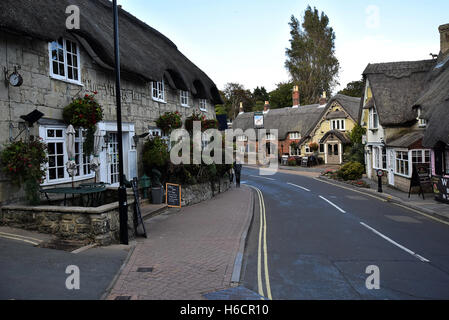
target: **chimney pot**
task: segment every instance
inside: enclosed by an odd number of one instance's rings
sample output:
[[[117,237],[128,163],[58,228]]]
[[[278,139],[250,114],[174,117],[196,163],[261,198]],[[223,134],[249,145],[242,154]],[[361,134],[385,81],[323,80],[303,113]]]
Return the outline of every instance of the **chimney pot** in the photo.
[[[325,91],[323,91],[323,93],[321,97],[320,98],[319,102],[320,106],[327,104],[327,95]]]
[[[292,101],[293,99],[293,107],[298,107],[300,104],[300,97],[299,88],[296,84],[293,88]]]
[[[243,104],[244,103],[240,102],[239,114],[243,114],[244,112]]]
[[[268,112],[270,109],[269,101],[265,101],[264,110],[264,112]]]
[[[443,57],[444,59],[448,54],[449,56],[449,24],[445,24],[440,26],[439,25],[440,39],[440,53]]]

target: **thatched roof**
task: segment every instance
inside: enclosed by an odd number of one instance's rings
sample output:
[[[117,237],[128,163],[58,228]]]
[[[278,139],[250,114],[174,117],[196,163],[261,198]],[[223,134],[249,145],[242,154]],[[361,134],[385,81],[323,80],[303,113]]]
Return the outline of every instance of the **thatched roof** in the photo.
[[[425,135],[423,141],[423,145],[427,147],[433,147],[440,141],[449,144],[449,56],[445,60],[437,62],[436,66],[430,71],[428,80],[429,84],[427,88],[413,106],[416,107],[421,107],[423,112],[421,117],[428,121]]]
[[[302,106],[295,108],[271,109],[264,117],[264,129],[278,129],[279,140],[285,140],[290,132],[299,132],[302,138],[300,144],[307,139],[313,130],[325,115],[334,102],[337,101],[348,114],[357,122],[360,105],[360,98],[355,98],[339,94],[335,95],[337,96],[332,97],[328,103],[324,106],[317,104]],[[254,127],[254,112],[240,114],[235,120],[233,124],[234,129],[240,128],[246,130]],[[341,114],[346,117],[344,113]]]
[[[337,137],[343,144],[350,144],[351,142],[350,138],[344,133],[337,130],[332,130],[330,131],[329,131],[324,135],[320,141],[320,143],[324,143],[329,136],[333,135]]]
[[[321,109],[317,103],[313,105],[300,106],[297,108],[293,108],[273,109],[264,115],[264,129],[278,129],[279,140],[285,140],[290,132],[299,132],[303,136],[307,134],[325,110],[322,106]],[[254,128],[254,112],[240,114],[234,121],[232,129],[240,129],[245,130]]]
[[[84,46],[90,46],[94,53],[108,67],[114,66],[112,2],[105,0],[0,0],[0,30],[8,31],[41,39],[47,41],[52,41],[69,34],[76,36]],[[178,50],[175,44],[156,30],[136,18],[120,8],[119,15],[121,65],[124,75],[129,74],[136,75],[146,80],[160,80],[165,76],[170,86],[183,90],[189,90],[197,98],[209,99],[215,104],[222,103],[219,93],[213,81]],[[65,12],[68,5],[76,5],[80,8],[81,30],[67,30],[65,25],[67,16]]]
[[[426,87],[428,72],[435,64],[435,60],[422,60],[424,61],[401,62],[369,64],[363,73],[364,77],[368,79],[372,90],[374,103],[377,109],[381,125],[386,126],[396,126],[405,125],[415,122],[417,116],[416,111],[411,108],[422,92]]]

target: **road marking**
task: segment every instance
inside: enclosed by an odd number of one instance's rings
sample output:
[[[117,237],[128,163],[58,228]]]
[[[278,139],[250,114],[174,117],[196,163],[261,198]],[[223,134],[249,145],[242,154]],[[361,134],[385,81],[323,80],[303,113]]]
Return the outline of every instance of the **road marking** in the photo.
[[[1,232],[0,233],[0,238],[10,239],[12,240],[21,241],[27,243],[32,244],[36,246],[40,244],[40,242],[33,241],[25,238],[25,237],[18,236],[13,234],[9,234]]]
[[[308,192],[310,192],[312,191],[304,187],[291,183],[286,183],[289,185],[302,189]]]
[[[249,175],[249,176],[259,178],[268,180],[273,181],[275,181],[275,179],[265,177],[253,175]]]
[[[266,212],[263,195],[261,191],[257,187],[249,186],[254,189],[255,189],[258,195],[259,200],[260,216],[259,241],[258,248],[258,264],[257,268],[258,272],[258,292],[260,296],[265,297],[264,292],[262,274],[262,253],[263,251],[264,261],[263,265],[265,276],[265,281],[267,296],[268,300],[272,300],[271,288],[270,284],[268,266],[267,240],[267,235],[266,237],[267,229],[266,216]]]
[[[336,205],[332,202],[325,198],[321,196],[319,196],[319,197],[333,206],[341,212],[345,214],[346,214],[346,211],[345,211]]]
[[[417,254],[411,250],[399,244],[393,240],[386,236],[381,233],[373,228],[362,222],[359,223],[376,234],[386,240],[391,243],[410,254],[423,262],[429,263],[430,261],[427,259]]]

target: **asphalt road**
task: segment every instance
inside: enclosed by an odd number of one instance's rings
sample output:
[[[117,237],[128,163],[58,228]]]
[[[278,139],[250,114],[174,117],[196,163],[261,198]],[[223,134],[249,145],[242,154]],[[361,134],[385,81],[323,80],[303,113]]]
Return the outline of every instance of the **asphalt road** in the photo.
[[[119,270],[127,255],[127,251],[120,247],[100,248],[94,248],[78,254],[57,250],[38,248],[23,242],[0,238],[0,300],[95,300],[100,299]],[[77,266],[80,272],[79,274],[80,286],[79,290],[67,290],[66,285],[66,279],[72,274],[66,274],[66,268],[72,265]]]
[[[279,173],[273,176],[259,176],[259,170],[246,168],[242,171],[242,182],[261,190],[264,200],[260,206],[257,199],[253,224],[248,239],[242,285],[255,292],[273,300],[307,299],[449,299],[449,226],[394,204],[362,194],[299,175]],[[377,274],[367,269],[370,265],[378,268],[379,289],[368,289],[366,285],[367,278]],[[368,284],[377,284],[371,277]],[[259,210],[265,206],[265,215]]]

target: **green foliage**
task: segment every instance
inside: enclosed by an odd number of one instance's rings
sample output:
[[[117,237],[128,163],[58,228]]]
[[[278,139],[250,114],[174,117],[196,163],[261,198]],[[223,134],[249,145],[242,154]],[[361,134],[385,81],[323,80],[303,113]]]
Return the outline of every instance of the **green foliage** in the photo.
[[[182,122],[181,117],[178,111],[174,112],[167,112],[162,115],[156,120],[156,124],[165,134],[170,135],[171,131],[182,127]]]
[[[228,113],[225,106],[223,105],[216,105],[215,108],[216,115],[227,115]]]
[[[286,59],[285,66],[289,72],[294,83],[299,86],[301,97],[301,104],[312,104],[318,102],[319,98],[323,91],[330,93],[338,83],[337,78],[340,66],[338,60],[335,55],[335,34],[332,27],[329,26],[329,19],[322,11],[321,15],[316,8],[312,9],[309,5],[304,14],[303,24],[294,16],[291,17],[291,22],[289,23],[291,30],[290,48],[286,49],[287,61]]]
[[[264,86],[260,87],[256,87],[253,91],[253,100],[257,102],[264,102],[269,100],[269,95]]]
[[[290,166],[295,166],[297,165],[297,161],[295,157],[289,157],[287,161],[289,167]]]
[[[276,109],[290,107],[293,105],[292,98],[293,86],[294,86],[292,82],[289,82],[285,83],[281,83],[277,84],[277,89],[276,89],[269,94],[270,100],[270,104],[272,109]]]
[[[361,179],[365,170],[364,166],[361,163],[357,162],[349,162],[344,165],[343,165],[341,169],[337,171],[337,177],[346,181],[349,180],[356,180]]]
[[[362,97],[365,89],[365,82],[362,78],[362,80],[356,81],[351,82],[347,84],[346,88],[340,91],[339,94],[341,94],[353,97]]]
[[[240,111],[240,103],[243,103],[244,112],[251,112],[255,103],[251,91],[246,89],[242,84],[236,83],[227,83],[224,89],[221,93],[225,108],[230,119],[235,119]]]
[[[146,142],[143,148],[143,164],[145,173],[149,176],[151,176],[152,183],[157,186],[157,182],[160,178],[161,172],[165,172],[169,160],[169,156],[168,147],[160,137],[155,137]],[[159,177],[156,177],[157,173],[159,173]]]
[[[7,144],[0,154],[0,159],[2,166],[2,170],[11,180],[15,184],[20,187],[20,186],[24,185],[28,203],[34,205],[39,203],[39,186],[43,181],[46,172],[43,165],[47,163],[47,145],[41,141],[36,139],[30,139],[30,142],[17,141]]]
[[[95,97],[96,91],[91,95],[86,94],[83,98],[74,99],[70,104],[63,109],[63,119],[67,125],[72,124],[74,127],[87,129],[87,133],[83,147],[83,152],[87,155],[93,154],[95,127],[97,123],[103,120],[103,112],[102,108],[96,100]]]
[[[350,139],[351,141],[351,145],[346,147],[344,154],[345,161],[353,161],[358,162],[364,166],[365,160],[364,152],[365,154],[364,146],[362,143],[362,138],[366,133],[366,129],[357,124],[349,134]]]

